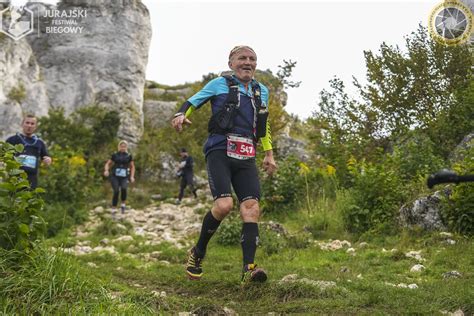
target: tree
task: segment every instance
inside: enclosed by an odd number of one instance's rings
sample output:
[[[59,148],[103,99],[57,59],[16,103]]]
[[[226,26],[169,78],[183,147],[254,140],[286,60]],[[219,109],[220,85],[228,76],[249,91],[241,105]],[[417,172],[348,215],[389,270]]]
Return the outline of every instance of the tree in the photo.
[[[406,52],[402,51],[399,47],[382,44],[378,54],[368,51],[364,52],[367,70],[367,83],[363,86],[355,77],[353,82],[358,92],[356,97],[349,96],[341,79],[335,78],[330,81],[330,89],[320,92],[319,111],[314,113],[309,122],[311,127],[310,137],[313,141],[314,150],[328,159],[339,159],[339,168],[344,169],[342,158],[353,155],[358,159],[377,160],[381,151],[390,151],[394,141],[398,141],[411,129],[430,135],[437,144],[453,143],[445,138],[441,131],[446,132],[448,124],[452,124],[449,135],[459,137],[462,132],[452,132],[456,130],[465,131],[472,127],[472,105],[469,105],[469,96],[465,92],[472,88],[472,59],[468,46],[445,46],[430,38],[426,29],[420,26],[417,31],[406,37]],[[456,125],[454,117],[459,120]],[[463,117],[455,114],[462,113]]]

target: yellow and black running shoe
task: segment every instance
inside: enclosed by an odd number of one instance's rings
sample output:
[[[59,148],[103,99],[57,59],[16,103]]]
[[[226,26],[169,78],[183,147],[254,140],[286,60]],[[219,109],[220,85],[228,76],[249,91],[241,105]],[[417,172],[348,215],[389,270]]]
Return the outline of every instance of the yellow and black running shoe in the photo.
[[[244,266],[242,275],[241,284],[245,285],[251,282],[259,282],[261,283],[266,281],[267,280],[267,276],[266,272],[262,269],[261,268],[257,268],[257,264],[249,264]]]
[[[198,280],[202,277],[203,271],[202,273],[201,263],[203,259],[203,258],[197,255],[195,247],[193,247],[188,253],[188,257],[186,265],[186,272],[190,280]]]

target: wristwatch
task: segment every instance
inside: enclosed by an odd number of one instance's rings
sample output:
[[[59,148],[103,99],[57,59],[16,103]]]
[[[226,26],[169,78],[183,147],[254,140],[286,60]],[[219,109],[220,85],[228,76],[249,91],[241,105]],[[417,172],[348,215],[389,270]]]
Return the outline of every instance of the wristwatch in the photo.
[[[182,115],[186,115],[185,114],[181,112],[177,112],[179,113],[174,114],[173,118],[175,118]]]

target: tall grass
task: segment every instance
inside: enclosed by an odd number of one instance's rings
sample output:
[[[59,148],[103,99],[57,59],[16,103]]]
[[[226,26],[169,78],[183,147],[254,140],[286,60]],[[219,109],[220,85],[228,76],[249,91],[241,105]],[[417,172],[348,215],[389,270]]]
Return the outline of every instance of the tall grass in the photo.
[[[0,304],[1,308],[0,313],[11,314],[48,314],[52,313],[67,314],[117,312],[135,312],[144,313],[147,309],[130,304],[120,304],[112,299],[110,295],[103,285],[103,281],[98,280],[85,270],[84,265],[80,265],[75,258],[60,251],[53,252],[40,246],[30,253],[20,264],[13,260],[18,255],[13,251],[0,250]]]

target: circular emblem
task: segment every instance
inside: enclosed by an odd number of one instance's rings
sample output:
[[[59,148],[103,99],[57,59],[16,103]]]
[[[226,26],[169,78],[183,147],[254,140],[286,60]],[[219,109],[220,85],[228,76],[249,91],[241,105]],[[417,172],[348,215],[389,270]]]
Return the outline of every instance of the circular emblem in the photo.
[[[429,16],[428,27],[430,33],[433,38],[438,41],[448,45],[455,45],[464,43],[470,39],[473,27],[472,11],[460,2],[455,0],[448,0],[441,3],[434,8]]]

